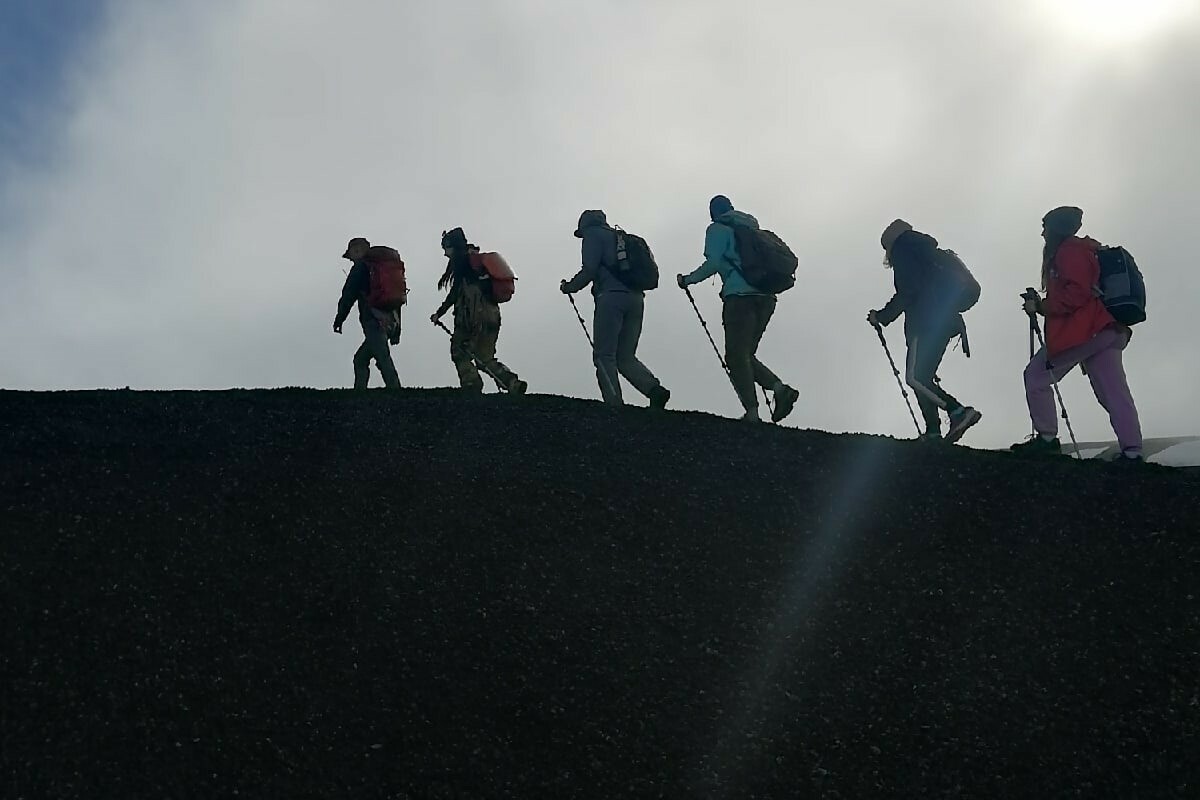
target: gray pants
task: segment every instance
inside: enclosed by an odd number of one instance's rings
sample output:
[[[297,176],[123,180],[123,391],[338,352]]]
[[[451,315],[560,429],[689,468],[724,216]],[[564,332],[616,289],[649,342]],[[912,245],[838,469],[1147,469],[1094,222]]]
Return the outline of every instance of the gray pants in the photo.
[[[754,384],[773,390],[780,385],[780,379],[757,358],[758,347],[776,307],[776,297],[768,295],[727,296],[723,302],[723,326],[725,330],[725,357],[731,382],[744,408],[748,411],[758,408],[758,398]]]
[[[364,389],[368,387],[371,361],[374,360],[382,376],[385,386],[390,389],[400,389],[400,381],[391,355],[387,328],[379,319],[360,319],[365,339],[353,356],[354,382],[354,389]]]
[[[593,358],[602,395],[605,402],[616,405],[623,404],[619,375],[623,376],[634,388],[647,397],[662,384],[636,356],[642,330],[644,310],[644,295],[640,292],[607,291],[600,294],[595,298]]]

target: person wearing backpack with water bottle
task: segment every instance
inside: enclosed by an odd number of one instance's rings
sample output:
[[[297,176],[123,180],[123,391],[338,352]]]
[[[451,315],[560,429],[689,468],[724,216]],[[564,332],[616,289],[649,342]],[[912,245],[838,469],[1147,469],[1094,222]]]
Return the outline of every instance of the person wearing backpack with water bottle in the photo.
[[[728,196],[716,195],[709,202],[710,223],[705,234],[704,263],[690,274],[677,276],[677,283],[682,290],[718,274],[722,278],[722,321],[725,332],[725,368],[744,410],[743,421],[760,421],[756,384],[774,393],[774,402],[771,418],[778,423],[792,412],[800,392],[785,383],[757,358],[757,350],[777,304],[777,294],[795,283],[796,258],[783,242],[770,232],[761,230],[755,216],[735,210]]]
[[[1142,464],[1142,436],[1139,417],[1123,366],[1123,353],[1133,334],[1128,326],[1119,322],[1105,302],[1101,258],[1108,259],[1110,253],[1122,259],[1129,255],[1119,248],[1107,249],[1091,238],[1077,236],[1082,224],[1083,211],[1075,207],[1059,207],[1047,213],[1042,220],[1044,245],[1042,264],[1043,299],[1034,293],[1025,298],[1025,313],[1045,316],[1045,342],[1023,371],[1028,407],[1036,433],[1027,441],[1012,445],[1011,451],[1024,455],[1055,455],[1061,453],[1053,387],[1077,365],[1083,365],[1098,401],[1106,410],[1122,451],[1116,462],[1122,464]],[[1127,295],[1112,297],[1112,307],[1132,324],[1144,318],[1144,286],[1133,317],[1128,314]],[[1140,274],[1133,265],[1132,272],[1140,285]]]
[[[616,406],[624,405],[620,382],[621,376],[649,400],[650,407],[657,410],[665,408],[672,394],[637,357],[644,316],[644,293],[658,285],[658,271],[650,251],[642,239],[609,226],[603,210],[586,210],[581,215],[574,235],[581,239],[582,267],[574,277],[559,284],[562,293],[570,296],[591,284],[594,302],[593,337],[593,359],[603,402]]]
[[[483,393],[483,381],[478,369],[483,368],[505,392],[516,395],[525,394],[528,385],[496,357],[496,347],[501,324],[501,314],[491,271],[484,262],[478,248],[469,243],[461,226],[442,234],[441,246],[448,260],[447,266],[437,285],[440,290],[450,289],[444,301],[430,318],[433,323],[442,327],[441,318],[449,309],[454,308],[454,326],[451,335],[451,357],[463,390],[473,393]],[[505,281],[506,289],[503,299],[511,295],[511,274]]]
[[[357,237],[350,240],[342,257],[353,262],[344,284],[333,324],[334,332],[340,334],[352,307],[357,303],[364,340],[353,356],[354,388],[362,391],[368,387],[371,361],[375,361],[387,389],[400,389],[400,382],[389,347],[400,342],[400,310],[406,299],[406,290],[403,261],[394,249],[382,246],[372,247],[368,239]]]

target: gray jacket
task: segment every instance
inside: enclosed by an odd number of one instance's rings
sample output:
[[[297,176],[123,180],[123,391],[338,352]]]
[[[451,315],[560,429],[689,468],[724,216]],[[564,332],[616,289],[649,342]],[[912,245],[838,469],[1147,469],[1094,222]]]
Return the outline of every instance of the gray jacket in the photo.
[[[578,273],[567,282],[567,291],[571,293],[577,292],[591,284],[594,297],[606,292],[631,292],[629,288],[617,278],[609,267],[615,267],[617,262],[616,231],[608,225],[603,211],[587,211],[581,218],[577,234],[582,240],[582,266]]]

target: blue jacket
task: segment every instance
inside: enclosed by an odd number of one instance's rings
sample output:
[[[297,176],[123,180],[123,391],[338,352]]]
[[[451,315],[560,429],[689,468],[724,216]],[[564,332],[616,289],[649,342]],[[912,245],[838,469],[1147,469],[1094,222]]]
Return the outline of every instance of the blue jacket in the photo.
[[[684,282],[689,285],[701,282],[716,274],[720,274],[722,281],[721,297],[757,295],[768,294],[748,284],[740,271],[741,260],[737,249],[736,236],[731,225],[735,224],[755,229],[759,228],[757,220],[751,215],[735,210],[722,215],[706,229],[704,252],[705,262],[690,274],[684,276]]]

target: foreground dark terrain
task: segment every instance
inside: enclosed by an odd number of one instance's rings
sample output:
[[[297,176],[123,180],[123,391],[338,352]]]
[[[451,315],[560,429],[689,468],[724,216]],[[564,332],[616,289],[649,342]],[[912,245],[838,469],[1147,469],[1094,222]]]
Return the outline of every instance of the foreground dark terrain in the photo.
[[[610,413],[595,404],[555,397],[467,399],[449,392],[293,392],[0,394],[1,795],[6,798],[81,797],[733,797],[1200,797],[1200,473],[1151,467],[1134,475],[1094,463],[1016,461],[1006,454],[936,449],[890,439],[755,427],[695,414]]]

